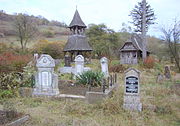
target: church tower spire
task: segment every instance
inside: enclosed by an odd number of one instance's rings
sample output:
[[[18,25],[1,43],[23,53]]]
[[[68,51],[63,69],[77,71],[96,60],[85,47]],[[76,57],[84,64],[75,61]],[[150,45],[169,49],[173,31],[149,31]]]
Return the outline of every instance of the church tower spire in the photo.
[[[68,28],[70,28],[70,31],[72,31],[72,34],[83,34],[85,30],[86,26],[87,27],[82,20],[77,9],[77,7],[73,18]]]

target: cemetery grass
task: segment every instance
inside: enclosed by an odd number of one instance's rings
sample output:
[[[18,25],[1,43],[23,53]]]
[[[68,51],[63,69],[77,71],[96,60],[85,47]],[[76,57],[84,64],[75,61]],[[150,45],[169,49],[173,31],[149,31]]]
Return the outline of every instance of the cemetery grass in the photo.
[[[8,99],[13,102],[19,112],[25,113],[31,115],[31,119],[24,126],[45,126],[43,125],[50,126],[56,125],[63,126],[70,126],[72,125],[77,126],[81,125],[86,126],[176,126],[180,125],[180,96],[174,92],[178,89],[171,88],[173,84],[172,80],[167,80],[160,84],[155,83],[156,77],[153,70],[148,71],[144,71],[141,75],[141,101],[143,104],[143,110],[141,113],[137,112],[131,112],[123,110],[122,106],[123,104],[123,93],[124,89],[123,82],[123,75],[119,74],[119,78],[120,86],[118,90],[114,92],[113,97],[109,99],[105,99],[103,102],[91,105],[84,102],[80,100],[62,99],[48,98],[20,98]]]

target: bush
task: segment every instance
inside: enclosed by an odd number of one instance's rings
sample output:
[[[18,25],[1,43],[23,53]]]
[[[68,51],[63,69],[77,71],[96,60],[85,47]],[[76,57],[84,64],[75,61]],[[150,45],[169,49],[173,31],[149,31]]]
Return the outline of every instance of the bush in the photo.
[[[77,76],[77,83],[80,84],[86,85],[90,84],[92,84],[90,85],[94,87],[101,86],[102,78],[103,80],[104,74],[102,72],[98,72],[89,71],[85,72]]]
[[[54,59],[63,58],[64,54],[63,56],[63,45],[61,43],[57,42],[50,42],[46,40],[42,40],[40,41],[36,44],[35,44],[34,48],[34,52],[36,52],[42,54],[47,54],[51,55]]]
[[[153,68],[155,63],[155,61],[154,57],[150,56],[149,56],[145,59],[144,64],[144,66],[147,68]]]
[[[23,71],[23,67],[25,67],[27,63],[31,60],[31,56],[29,55],[21,55],[15,54],[11,52],[5,52],[1,54],[0,55],[0,72],[6,73],[13,72],[21,72]]]
[[[120,73],[118,72],[122,73],[126,70],[126,66],[125,68],[122,64],[117,64],[119,65],[115,65],[111,67],[110,68],[110,72],[115,72]]]
[[[0,94],[0,98],[9,98],[14,96],[18,96],[18,89],[20,85],[20,79],[18,75],[14,73],[9,73],[7,74],[4,73],[0,74],[0,92],[1,90]]]
[[[44,31],[43,35],[48,38],[50,38],[54,37],[54,35],[55,33],[51,31]]]

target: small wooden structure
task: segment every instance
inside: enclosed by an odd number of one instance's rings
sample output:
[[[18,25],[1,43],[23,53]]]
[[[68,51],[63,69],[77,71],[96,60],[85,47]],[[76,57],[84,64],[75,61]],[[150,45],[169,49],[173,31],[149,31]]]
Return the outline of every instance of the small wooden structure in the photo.
[[[136,64],[138,63],[138,59],[141,58],[142,58],[142,40],[140,36],[136,34],[133,34],[130,39],[126,41],[122,47],[121,47],[119,51],[120,51],[120,63],[123,64]],[[147,55],[149,55],[149,51],[147,51]]]
[[[76,9],[73,19],[70,24],[68,28],[70,29],[71,33],[71,34],[68,38],[68,40],[65,46],[63,52],[64,50],[65,56],[68,52],[69,54],[67,55],[70,55],[71,59],[71,61],[75,61],[74,60],[77,55],[82,55],[86,58],[89,52],[89,55],[91,55],[92,48],[91,47],[89,44],[85,35],[85,30],[86,26],[82,20],[77,9]]]

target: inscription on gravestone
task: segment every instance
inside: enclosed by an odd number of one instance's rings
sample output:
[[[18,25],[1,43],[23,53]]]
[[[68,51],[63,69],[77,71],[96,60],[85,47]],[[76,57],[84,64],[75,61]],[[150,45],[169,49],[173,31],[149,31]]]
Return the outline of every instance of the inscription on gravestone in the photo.
[[[138,78],[133,76],[129,76],[131,77],[127,77],[126,80],[126,93],[138,93]]]
[[[124,97],[124,103],[123,105],[124,109],[131,110],[143,111],[142,110],[142,103],[140,101],[140,87],[139,82],[140,72],[137,70],[133,68],[129,68],[129,69],[125,71],[125,87],[124,94],[125,92]]]

